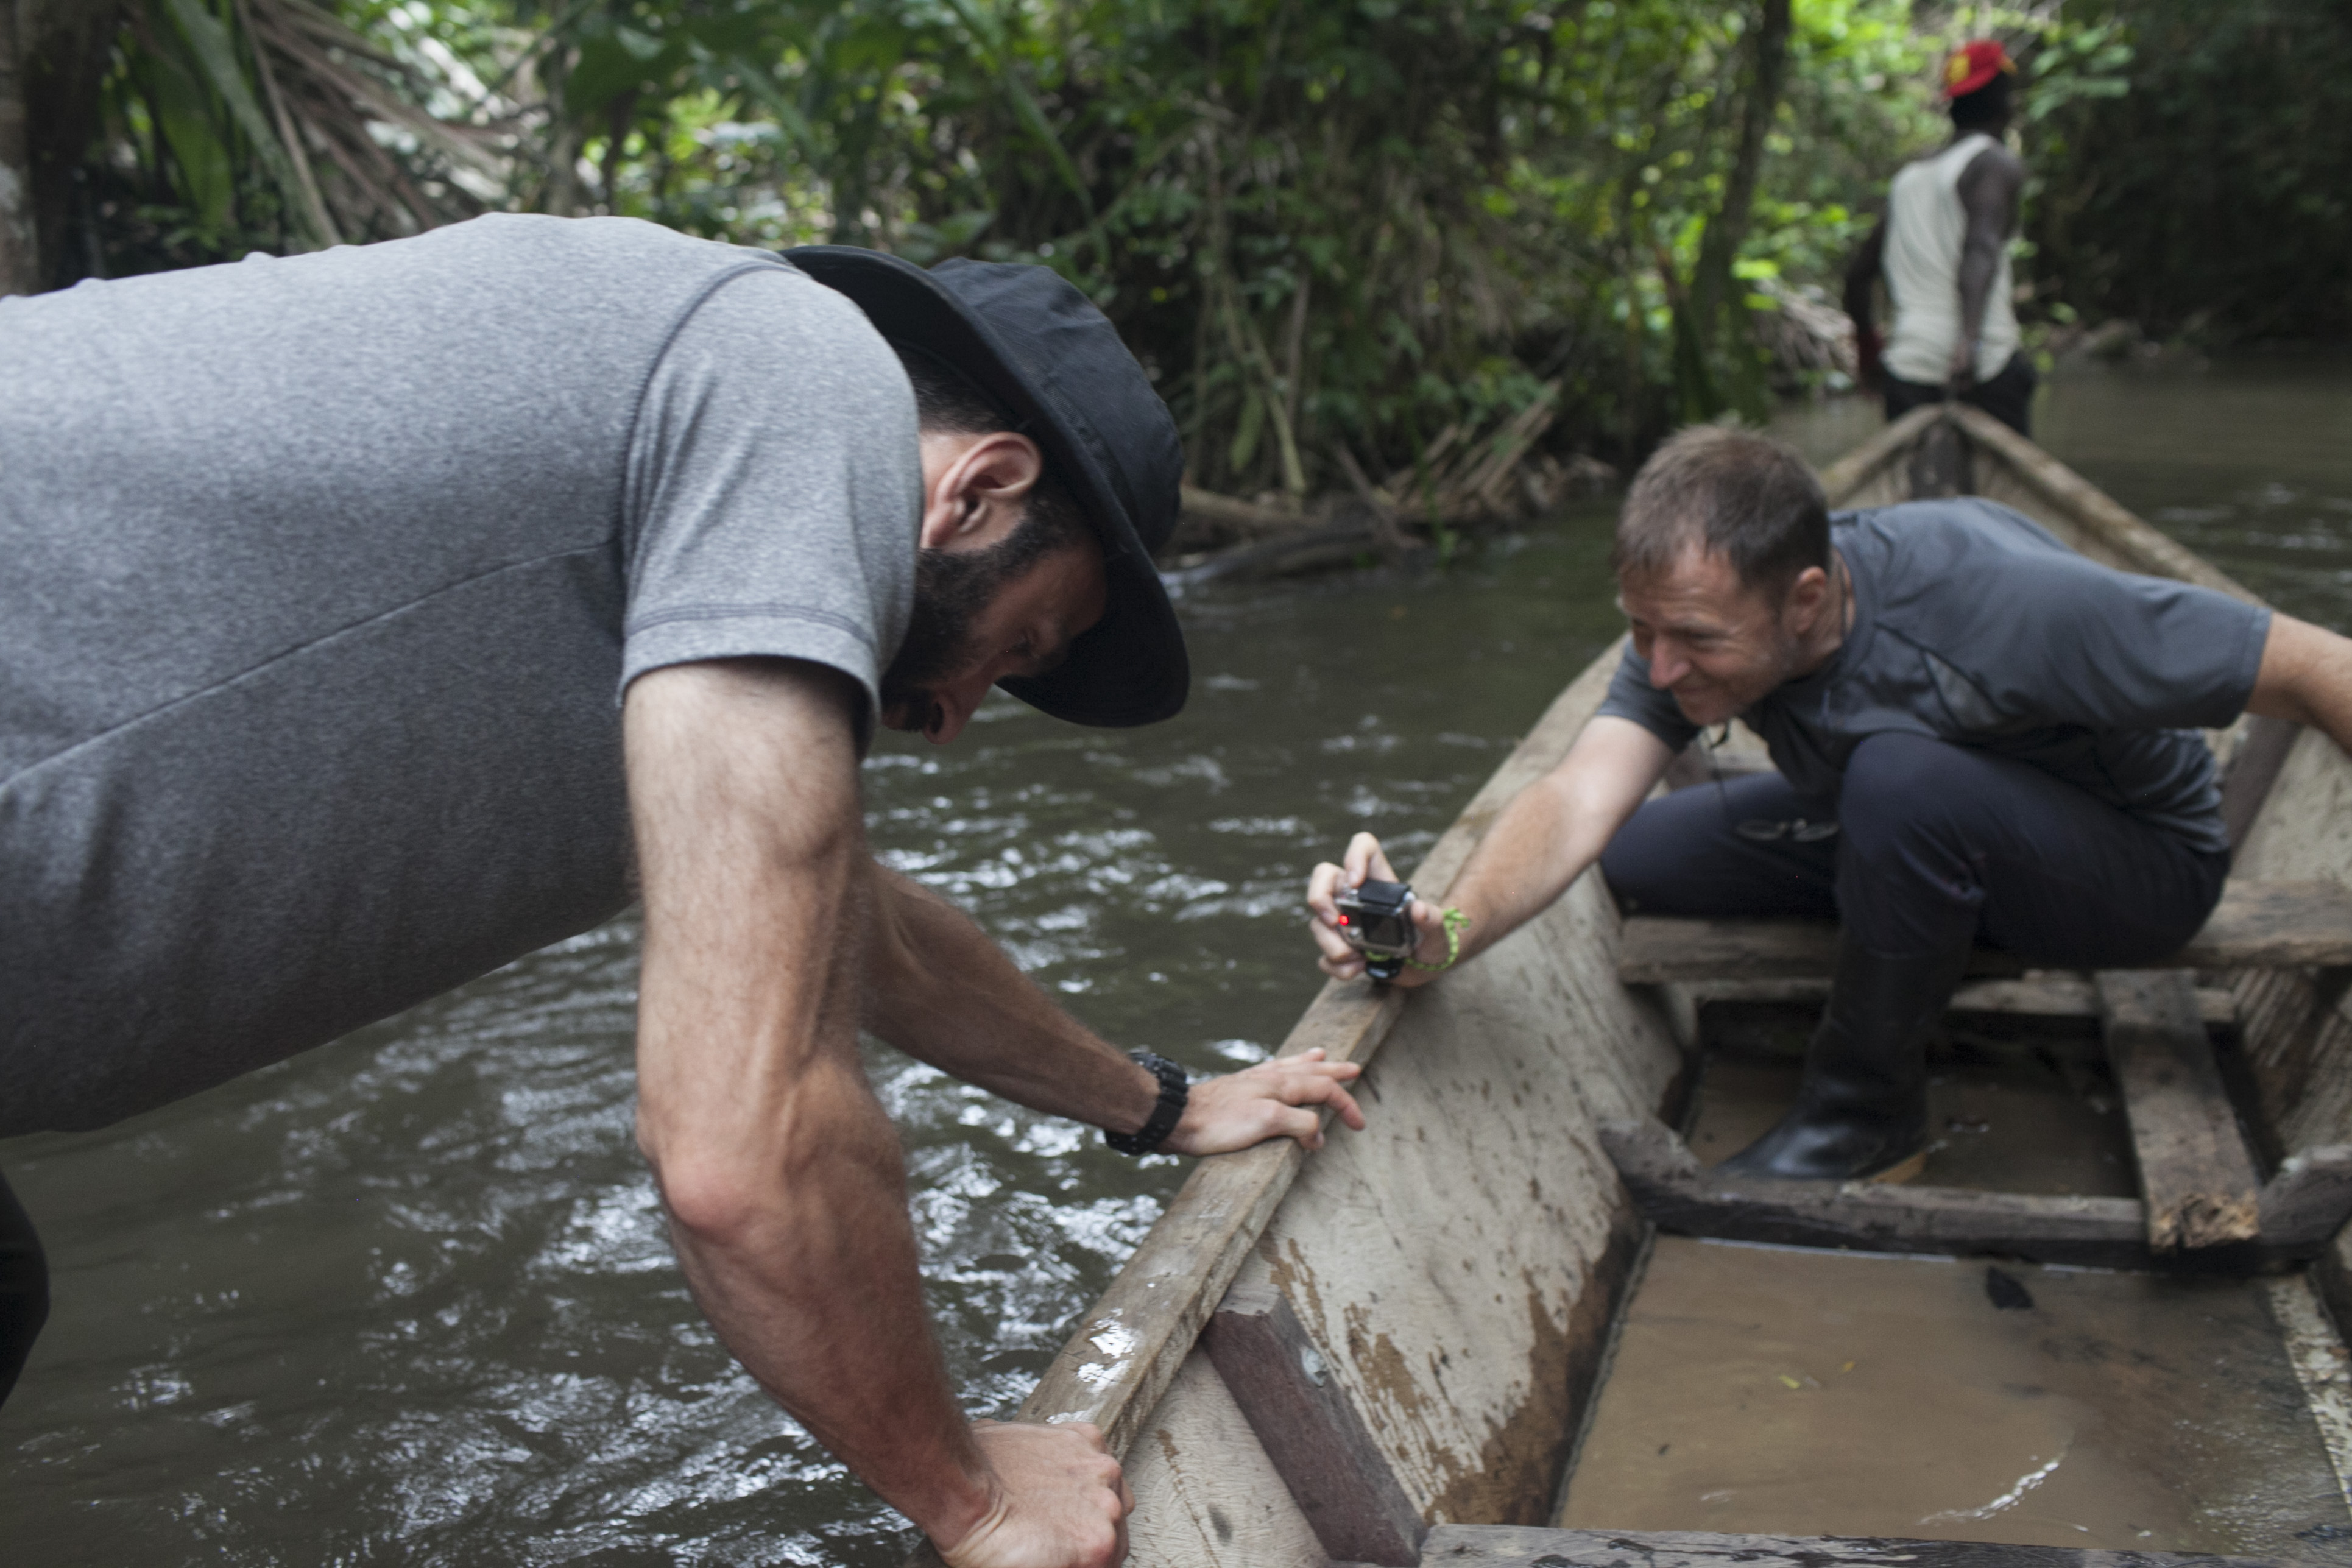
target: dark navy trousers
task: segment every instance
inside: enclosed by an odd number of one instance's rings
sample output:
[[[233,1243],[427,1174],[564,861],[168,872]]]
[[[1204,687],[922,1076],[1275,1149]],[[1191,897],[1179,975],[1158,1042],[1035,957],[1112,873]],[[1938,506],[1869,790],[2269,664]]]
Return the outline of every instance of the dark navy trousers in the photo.
[[[2038,377],[2029,358],[2021,351],[1991,379],[1973,384],[1958,399],[1978,406],[2024,436],[2031,437],[2031,405]],[[1887,375],[1883,395],[1886,417],[1891,423],[1919,405],[1944,401],[1949,395],[1945,387],[1907,382]]]
[[[2220,896],[2229,863],[2227,853],[2200,850],[2026,763],[1926,737],[1888,732],[1865,739],[1853,752],[1835,802],[1803,799],[1777,773],[1755,773],[1691,786],[1643,805],[1601,856],[1604,877],[1626,911],[1704,917],[1809,917],[1840,919],[1873,952],[1907,958],[1977,942],[2016,953],[2031,966],[2090,969],[2141,966],[2174,953],[2200,929]]]

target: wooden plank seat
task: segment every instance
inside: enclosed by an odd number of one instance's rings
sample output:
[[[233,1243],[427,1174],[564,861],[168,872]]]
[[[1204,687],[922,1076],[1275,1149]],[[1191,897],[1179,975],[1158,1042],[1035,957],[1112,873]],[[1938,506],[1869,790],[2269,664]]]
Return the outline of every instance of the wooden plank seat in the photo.
[[[2146,1211],[2148,1243],[2155,1251],[2218,1247],[2255,1240],[2259,1230],[2259,1179],[2198,1009],[2189,975],[2177,971],[2104,972],[2097,976],[2108,1059],[2125,1102]]]
[[[2168,1552],[1885,1538],[1787,1537],[1687,1531],[1630,1531],[1446,1524],[1431,1530],[1420,1558],[1420,1568],[2254,1568],[2261,1560]]]
[[[2085,1201],[1916,1188],[1908,1201],[1848,1194],[1826,1210],[1789,1192],[1769,1202],[1752,1193],[1708,1194],[1678,1175],[1679,1161],[1649,1149],[1643,1206],[1654,1222],[1668,1209],[1680,1216],[1668,1227],[1749,1239],[1793,1239],[1793,1232],[1819,1230],[1835,1245],[1880,1245],[1939,1251],[1938,1237],[1974,1250],[2089,1262],[2093,1256],[2136,1258],[2123,1268],[2200,1251],[2210,1267],[2260,1266],[2314,1253],[2352,1211],[2352,1192],[2328,1212],[2326,1236],[2287,1237],[2266,1229],[2263,1190],[2206,1032],[2212,1011],[2184,971],[2302,966],[2340,971],[2352,964],[2352,891],[2333,881],[2231,883],[2200,933],[2162,966],[2093,976],[2084,999],[2061,981],[1980,979],[1964,989],[2022,1012],[2063,999],[2070,1013],[2084,1000],[2094,1002],[2130,1126],[2142,1200],[2100,1200],[2113,1208],[2084,1208]],[[1704,987],[1781,985],[1826,974],[1833,965],[1837,929],[1832,922],[1700,921],[1635,916],[1624,924],[1618,971],[1627,983],[1684,982]],[[2011,955],[1979,950],[1970,973],[1997,976],[2022,973]],[[2140,1234],[2127,1247],[2118,1238],[2133,1227]],[[1760,1224],[1774,1237],[1750,1234]]]
[[[1827,976],[1833,967],[1837,930],[1835,922],[1809,921],[1717,921],[1636,915],[1624,921],[1618,957],[1618,977],[1628,984],[1803,979]],[[2204,929],[2177,954],[2149,967],[2194,970],[2352,965],[2352,891],[2331,880],[2231,882]],[[1969,968],[1972,977],[2015,977],[2024,971],[2013,954],[1979,949]]]
[[[2046,971],[2027,978],[1988,978],[1966,982],[1953,996],[1949,1010],[1955,1014],[2095,1019],[2104,1018],[2098,987],[2090,976]],[[1797,979],[1708,981],[1688,983],[1693,1000],[1700,1005],[1727,1003],[1818,1005],[1827,997],[1830,984],[1825,976]],[[2206,1027],[2227,1029],[2237,1025],[2238,1012],[2234,994],[2221,986],[2198,986],[2192,991],[2200,1016]]]
[[[1684,1142],[1656,1120],[1604,1121],[1599,1138],[1640,1211],[1664,1230],[1729,1240],[1952,1256],[2003,1255],[2045,1263],[2134,1269],[2251,1271],[2309,1259],[2326,1247],[2352,1209],[2352,1145],[2329,1145],[2295,1154],[2259,1190],[2254,1239],[2193,1250],[2152,1247],[2146,1203],[2130,1198],[2038,1195],[1916,1185],[1765,1180],[1727,1176],[1702,1168]]]

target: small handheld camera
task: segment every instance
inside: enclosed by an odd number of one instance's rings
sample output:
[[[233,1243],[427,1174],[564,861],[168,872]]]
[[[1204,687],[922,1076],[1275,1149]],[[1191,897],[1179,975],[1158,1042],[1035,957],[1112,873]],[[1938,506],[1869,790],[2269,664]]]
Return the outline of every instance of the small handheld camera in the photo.
[[[1354,889],[1340,892],[1336,899],[1339,933],[1349,945],[1367,955],[1367,973],[1377,980],[1391,980],[1401,972],[1405,958],[1419,945],[1419,935],[1409,912],[1414,896],[1410,885],[1368,879]]]

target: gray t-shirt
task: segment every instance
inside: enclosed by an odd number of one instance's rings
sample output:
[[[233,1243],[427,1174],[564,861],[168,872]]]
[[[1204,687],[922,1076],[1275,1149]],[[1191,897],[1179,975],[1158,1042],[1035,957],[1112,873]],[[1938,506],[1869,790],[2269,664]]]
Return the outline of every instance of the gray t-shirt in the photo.
[[[2086,560],[2016,511],[1979,499],[1913,502],[1832,518],[1832,542],[1851,571],[1856,602],[1852,627],[1838,653],[1819,671],[1780,687],[1740,718],[1765,740],[1776,767],[1801,794],[1834,801],[1847,759],[1863,738],[1886,731],[1930,736],[2024,760],[2207,851],[2226,851],[2215,765],[2197,729],[2226,727],[2245,709],[2261,660],[2271,612],[2202,587],[2116,571]],[[1599,711],[1639,722],[1678,751],[1698,734],[1667,692],[1650,685],[1648,663],[1629,647]]]
[[[102,283],[0,303],[0,1133],[100,1125],[325,1041],[615,914],[629,900],[630,838],[616,700],[627,679],[660,666],[732,656],[793,656],[845,670],[873,694],[909,615],[921,486],[913,398],[894,355],[855,306],[772,255],[686,237],[635,221],[499,216],[383,245]]]

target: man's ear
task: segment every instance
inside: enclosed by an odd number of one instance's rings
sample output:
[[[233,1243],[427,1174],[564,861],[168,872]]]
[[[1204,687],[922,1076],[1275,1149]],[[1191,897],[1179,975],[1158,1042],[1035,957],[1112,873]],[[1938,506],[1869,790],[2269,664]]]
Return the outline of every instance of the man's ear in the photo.
[[[1027,499],[1043,472],[1043,456],[1034,440],[1013,431],[999,431],[982,436],[924,436],[930,475],[919,542],[927,549],[970,550],[994,544],[1009,534],[1025,513]]]
[[[1830,580],[1827,572],[1820,566],[1808,566],[1790,582],[1782,600],[1781,618],[1783,626],[1801,635],[1810,634],[1829,601]]]

